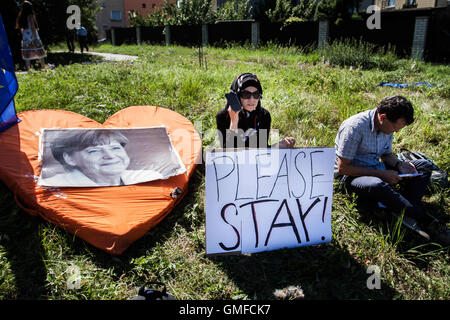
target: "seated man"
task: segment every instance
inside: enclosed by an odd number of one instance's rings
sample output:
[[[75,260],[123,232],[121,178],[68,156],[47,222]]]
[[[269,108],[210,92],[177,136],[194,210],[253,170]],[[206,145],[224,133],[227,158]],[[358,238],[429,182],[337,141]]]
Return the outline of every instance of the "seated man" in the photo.
[[[430,178],[429,161],[425,160],[415,160],[411,162],[400,161],[392,152],[393,132],[397,132],[414,121],[413,115],[414,111],[411,102],[405,98],[397,95],[383,99],[376,108],[354,115],[343,122],[340,127],[335,140],[336,156],[335,169],[349,191],[353,191],[363,198],[368,198],[380,203],[398,213],[405,212],[405,216],[415,219],[420,226],[427,232],[431,239],[446,245],[450,245],[450,233],[448,228],[424,211],[420,204],[423,195]],[[404,178],[399,177],[400,173],[423,173],[419,176]],[[393,186],[400,183],[401,191],[397,191]]]

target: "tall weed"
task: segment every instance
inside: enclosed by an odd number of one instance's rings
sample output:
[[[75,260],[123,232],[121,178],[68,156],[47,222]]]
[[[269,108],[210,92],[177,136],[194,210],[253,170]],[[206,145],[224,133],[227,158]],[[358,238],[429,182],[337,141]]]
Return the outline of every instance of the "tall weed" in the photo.
[[[362,40],[347,39],[342,41],[341,40],[335,41],[331,44],[326,46],[322,51],[323,58],[332,65],[357,67],[363,69],[369,69],[378,68],[386,71],[396,69],[396,62],[398,59],[393,50],[389,47],[385,53],[383,48],[377,49],[376,45],[362,41]]]

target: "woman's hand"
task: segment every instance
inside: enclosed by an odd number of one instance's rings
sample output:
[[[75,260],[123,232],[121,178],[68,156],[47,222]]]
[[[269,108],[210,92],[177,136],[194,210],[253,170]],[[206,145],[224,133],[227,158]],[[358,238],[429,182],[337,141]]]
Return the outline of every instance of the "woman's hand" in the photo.
[[[239,111],[233,111],[230,105],[228,108],[228,113],[230,117],[230,130],[238,130],[239,116],[240,109]]]

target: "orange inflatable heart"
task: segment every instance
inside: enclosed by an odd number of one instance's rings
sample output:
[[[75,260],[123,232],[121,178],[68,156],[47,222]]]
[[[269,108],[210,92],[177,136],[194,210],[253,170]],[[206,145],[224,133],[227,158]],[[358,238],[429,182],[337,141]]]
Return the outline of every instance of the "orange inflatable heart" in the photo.
[[[128,248],[130,244],[140,238],[150,229],[159,223],[173,208],[187,192],[188,181],[193,173],[202,149],[201,140],[192,123],[182,115],[165,108],[149,106],[132,106],[118,112],[105,121],[103,125],[91,119],[73,112],[58,110],[48,110],[26,111],[18,114],[21,122],[0,134],[0,178],[14,194],[17,204],[31,215],[38,215],[99,248],[114,255],[118,255]],[[115,187],[81,188],[49,188],[36,185],[36,180],[40,173],[40,165],[38,157],[39,145],[39,133],[42,128],[127,128],[161,126],[166,126],[173,145],[178,152],[187,170],[186,174],[175,176],[165,180],[159,180],[133,185]],[[175,198],[170,194],[178,187],[183,192]]]

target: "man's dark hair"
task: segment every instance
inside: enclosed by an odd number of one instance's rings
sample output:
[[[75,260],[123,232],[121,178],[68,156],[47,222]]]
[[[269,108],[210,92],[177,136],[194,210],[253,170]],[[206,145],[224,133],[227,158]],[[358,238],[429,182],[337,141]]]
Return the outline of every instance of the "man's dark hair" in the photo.
[[[394,95],[396,96],[387,97],[382,100],[377,107],[377,112],[380,114],[386,114],[387,119],[395,123],[398,119],[403,118],[409,126],[414,120],[414,111],[413,107],[411,103],[408,99],[404,97],[399,95]]]

